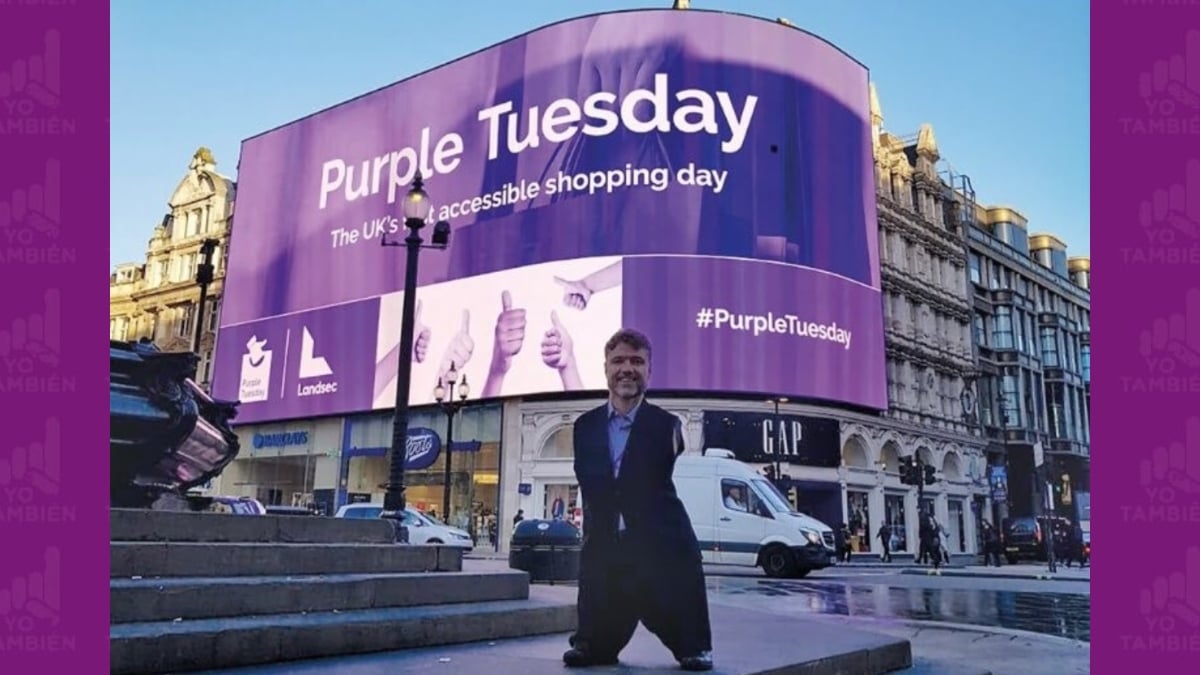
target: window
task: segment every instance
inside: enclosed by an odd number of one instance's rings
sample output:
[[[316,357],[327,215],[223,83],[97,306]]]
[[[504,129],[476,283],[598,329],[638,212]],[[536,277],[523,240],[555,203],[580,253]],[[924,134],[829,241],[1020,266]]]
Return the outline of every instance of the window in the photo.
[[[1027,348],[1026,353],[1032,356],[1037,356],[1037,351],[1036,336],[1034,318],[1032,314],[1026,314],[1026,322]]]
[[[729,479],[722,479],[721,486],[722,503],[726,511],[749,513],[755,513],[757,506],[757,501],[746,482]]]
[[[996,312],[994,320],[993,343],[996,349],[1012,349],[1013,345],[1013,336],[1011,307],[1001,306],[996,308]]]
[[[847,509],[848,513],[847,520],[850,533],[850,540],[847,544],[856,552],[869,552],[872,542],[872,534],[869,529],[870,525],[869,493],[851,490],[847,490]]]
[[[1090,383],[1090,345],[1086,344],[1081,346],[1081,372],[1084,383]]]
[[[1060,383],[1052,383],[1047,386],[1047,411],[1049,418],[1049,432],[1053,438],[1066,438],[1067,426],[1064,386]]]
[[[1057,329],[1050,327],[1041,327],[1041,338],[1042,360],[1044,367],[1061,367],[1060,357],[1059,359],[1058,333]]]
[[[1001,419],[1002,425],[1006,428],[1012,427],[1017,428],[1021,427],[1023,423],[1020,411],[1020,393],[1017,376],[1013,373],[1006,373],[1002,378],[1002,394]]]
[[[215,332],[218,328],[220,307],[222,299],[221,296],[214,296],[210,301],[207,319],[206,330],[210,332]]]
[[[189,304],[175,309],[176,315],[176,336],[186,338],[191,336],[194,324],[193,323],[195,311],[195,305]]]
[[[197,369],[197,382],[203,385],[207,385],[211,380],[212,360],[213,354],[211,350],[207,350],[202,353],[199,365]]]
[[[1025,312],[1016,309],[1014,323],[1015,343],[1016,349],[1020,352],[1026,352],[1025,333],[1025,328],[1026,324],[1025,317]]]
[[[110,339],[123,341],[127,339],[129,320],[125,317],[117,317],[110,320]]]
[[[755,513],[764,505],[773,513],[788,513],[794,510],[787,500],[773,484],[762,478],[753,480],[754,491],[750,502]]]
[[[973,321],[974,337],[975,343],[981,346],[987,346],[988,344],[986,328],[984,315],[975,312]]]

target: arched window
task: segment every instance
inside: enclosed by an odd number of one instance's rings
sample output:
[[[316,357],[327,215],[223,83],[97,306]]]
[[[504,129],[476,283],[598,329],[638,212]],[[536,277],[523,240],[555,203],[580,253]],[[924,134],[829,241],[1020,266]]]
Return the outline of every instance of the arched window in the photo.
[[[566,426],[558,429],[549,436],[543,444],[539,454],[542,459],[574,459],[573,436],[573,426]]]
[[[843,464],[848,467],[859,468],[870,468],[867,450],[864,442],[859,436],[855,435],[848,438],[843,448],[842,455]]]

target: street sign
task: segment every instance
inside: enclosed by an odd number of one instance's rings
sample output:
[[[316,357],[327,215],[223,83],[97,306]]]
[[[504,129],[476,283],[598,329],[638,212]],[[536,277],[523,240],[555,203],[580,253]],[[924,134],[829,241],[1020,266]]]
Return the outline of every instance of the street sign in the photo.
[[[1040,468],[1044,463],[1045,457],[1043,448],[1040,442],[1033,444],[1033,450],[1035,466]]]

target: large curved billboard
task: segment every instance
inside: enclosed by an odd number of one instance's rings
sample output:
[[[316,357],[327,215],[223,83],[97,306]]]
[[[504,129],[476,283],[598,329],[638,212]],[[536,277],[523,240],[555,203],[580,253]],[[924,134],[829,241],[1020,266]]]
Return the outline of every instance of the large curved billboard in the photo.
[[[215,395],[242,401],[239,423],[392,407],[398,359],[412,360],[411,404],[429,403],[437,380],[453,362],[479,395],[490,397],[604,388],[602,343],[619,326],[639,328],[654,342],[651,388],[782,395],[885,408],[886,384],[866,69],[831,45],[802,31],[762,19],[713,12],[653,10],[591,16],[551,25],[243,142],[214,379]],[[381,235],[401,239],[400,202],[419,170],[439,217],[454,226],[448,250],[423,250],[419,266],[417,340],[412,354],[398,355],[405,249],[381,247]]]

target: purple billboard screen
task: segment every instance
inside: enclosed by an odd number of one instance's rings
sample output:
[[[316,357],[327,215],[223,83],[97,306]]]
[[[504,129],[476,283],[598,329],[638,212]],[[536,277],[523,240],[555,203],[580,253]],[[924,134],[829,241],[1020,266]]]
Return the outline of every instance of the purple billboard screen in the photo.
[[[449,249],[424,251],[420,261],[411,403],[429,403],[436,382],[452,361],[484,397],[603,388],[602,343],[621,325],[642,329],[656,345],[652,388],[791,395],[883,409],[887,402],[868,100],[868,73],[859,63],[812,35],[766,20],[713,12],[649,10],[586,17],[546,27],[248,140],[243,145],[214,379],[216,395],[243,401],[240,423],[392,407],[394,400],[404,272],[403,249],[380,247],[381,236],[402,237],[400,202],[419,170],[434,203],[434,216],[453,225]]]

